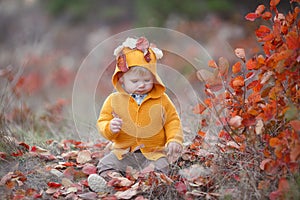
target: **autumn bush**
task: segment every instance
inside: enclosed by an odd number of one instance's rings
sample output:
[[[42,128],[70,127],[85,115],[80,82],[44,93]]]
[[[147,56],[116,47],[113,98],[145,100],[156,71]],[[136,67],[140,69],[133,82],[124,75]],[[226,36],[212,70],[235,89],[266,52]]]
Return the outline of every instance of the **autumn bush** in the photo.
[[[215,72],[209,73],[204,70],[198,72],[199,80],[206,81],[205,90],[207,97],[203,102],[195,107],[195,112],[202,115],[214,115],[216,119],[216,125],[220,126],[219,139],[216,146],[219,150],[214,161],[214,173],[220,176],[215,178],[217,183],[229,198],[240,199],[299,199],[299,186],[300,129],[299,100],[300,94],[299,85],[300,81],[299,58],[299,47],[300,43],[299,32],[299,1],[291,1],[291,11],[286,14],[280,13],[276,7],[280,0],[270,0],[270,11],[263,5],[259,5],[255,11],[248,14],[244,17],[251,21],[260,20],[261,24],[255,32],[256,37],[262,48],[262,52],[250,58],[246,56],[246,51],[242,48],[237,48],[234,53],[241,60],[231,65],[225,58],[220,58],[218,62],[210,61],[209,65]],[[205,126],[203,126],[201,131],[205,132]]]

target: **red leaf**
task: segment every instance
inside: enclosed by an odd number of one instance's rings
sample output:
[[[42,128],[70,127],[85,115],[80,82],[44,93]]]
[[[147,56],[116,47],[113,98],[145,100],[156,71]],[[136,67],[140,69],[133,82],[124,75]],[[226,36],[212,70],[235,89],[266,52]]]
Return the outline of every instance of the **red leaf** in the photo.
[[[251,21],[255,21],[255,19],[256,19],[260,16],[258,14],[251,12],[253,13],[248,13],[245,17],[245,19]]]
[[[259,81],[257,80],[255,80],[251,82],[247,85],[247,88],[248,90],[253,88],[258,85],[256,84],[259,84]]]
[[[281,0],[271,0],[270,2],[270,6],[274,8],[275,7],[277,6],[280,1]]]
[[[137,41],[136,44],[136,48],[141,51],[144,52],[148,49],[150,45],[148,40],[144,37],[140,37]]]
[[[261,17],[265,20],[268,20],[272,18],[272,13],[268,11],[264,13],[263,13]]]
[[[255,32],[257,37],[259,38],[263,38],[270,34],[271,31],[270,28],[264,25],[261,25]]]
[[[5,159],[7,155],[6,153],[2,152],[0,152],[0,159]]]
[[[144,55],[144,59],[145,57],[146,62],[150,62],[151,60],[150,54],[151,56],[150,51],[147,51],[146,55]]]
[[[56,85],[63,87],[61,86],[65,86],[71,83],[74,75],[73,72],[65,67],[61,67],[55,71],[52,75],[53,83],[58,84]]]
[[[299,132],[300,128],[300,120],[291,120],[293,121],[289,121],[291,122],[289,123],[292,127],[294,130]]]
[[[72,167],[68,167],[63,173],[64,177],[69,178],[67,179],[73,180],[74,179],[75,169]]]
[[[92,174],[96,174],[97,172],[97,167],[96,167],[93,165],[88,163],[84,165],[82,169],[82,172],[89,175]]]
[[[63,165],[68,167],[72,166],[76,166],[76,164],[72,162],[66,162],[61,165]]]
[[[296,144],[295,145],[295,146],[291,149],[290,156],[291,161],[296,163],[300,155],[300,144],[298,143]],[[298,130],[300,130],[299,128]]]
[[[31,147],[27,144],[23,142],[22,142],[20,143],[19,144],[19,145],[25,147],[28,151],[30,148]]]
[[[182,182],[176,182],[174,186],[175,186],[176,189],[179,194],[185,194],[187,192],[187,188],[185,184]]]
[[[62,186],[62,184],[54,182],[48,182],[47,185],[52,188],[58,188]]]
[[[286,42],[288,46],[289,49],[295,50],[299,49],[299,35],[294,31],[291,32],[290,31],[286,37]]]
[[[23,154],[24,153],[20,150],[17,150],[17,152],[14,152],[10,154],[15,157],[22,156]]]
[[[229,133],[223,130],[221,130],[219,134],[219,138],[224,138],[226,140],[230,140],[231,137],[230,137]]]
[[[124,73],[128,71],[129,69],[127,65],[126,58],[127,57],[123,54],[119,56],[117,60],[117,65],[120,70]]]

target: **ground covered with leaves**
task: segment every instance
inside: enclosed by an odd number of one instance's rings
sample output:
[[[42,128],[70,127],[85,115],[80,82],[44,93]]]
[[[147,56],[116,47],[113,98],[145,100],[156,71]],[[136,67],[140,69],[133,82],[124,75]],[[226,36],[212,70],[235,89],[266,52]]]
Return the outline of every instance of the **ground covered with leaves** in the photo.
[[[99,159],[108,151],[106,142],[94,144],[90,144],[72,140],[64,140],[60,142],[54,141],[48,141],[48,148],[43,148],[36,146],[30,146],[22,142],[18,143],[19,146],[18,151],[11,155],[1,154],[1,179],[0,183],[1,195],[2,199],[49,199],[53,198],[58,199],[142,199],[187,199],[204,198],[215,199],[220,196],[216,191],[211,174],[210,163],[214,156],[204,150],[199,151],[204,138],[197,136],[193,145],[186,148],[181,158],[171,166],[172,170],[171,174],[165,174],[156,172],[150,167],[141,172],[137,172],[129,167],[125,178],[114,178],[107,183],[108,190],[104,193],[95,193],[88,188],[87,176],[98,172],[96,166]]]

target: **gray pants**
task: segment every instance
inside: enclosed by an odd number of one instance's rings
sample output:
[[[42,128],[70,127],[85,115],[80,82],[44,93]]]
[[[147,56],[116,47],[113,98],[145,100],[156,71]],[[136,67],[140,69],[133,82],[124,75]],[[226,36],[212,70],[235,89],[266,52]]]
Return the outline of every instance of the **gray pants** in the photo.
[[[127,153],[122,160],[118,160],[114,153],[111,152],[102,158],[99,162],[97,167],[98,169],[98,173],[101,174],[101,173],[106,171],[111,170],[122,172],[124,173],[126,170],[127,166],[131,166],[135,169],[140,171],[151,164],[153,164],[155,168],[156,171],[159,171],[167,174],[169,171],[169,165],[168,161],[166,157],[159,158],[159,159],[154,161],[150,160],[149,160],[139,151],[137,152],[131,153]]]

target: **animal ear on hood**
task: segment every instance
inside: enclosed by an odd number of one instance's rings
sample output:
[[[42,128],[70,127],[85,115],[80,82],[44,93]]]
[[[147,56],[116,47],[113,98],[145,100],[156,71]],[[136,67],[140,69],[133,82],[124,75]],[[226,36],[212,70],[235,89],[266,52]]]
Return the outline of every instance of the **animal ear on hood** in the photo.
[[[164,88],[164,86],[160,78],[157,73],[156,67],[157,63],[157,60],[163,58],[163,52],[159,49],[154,44],[150,43],[145,37],[133,38],[128,37],[123,43],[114,50],[114,56],[116,56],[116,66],[114,74],[112,78],[113,85],[118,89],[117,85],[119,80],[123,74],[127,72],[131,67],[138,66],[143,67],[149,70],[153,74],[156,79],[157,83]]]

